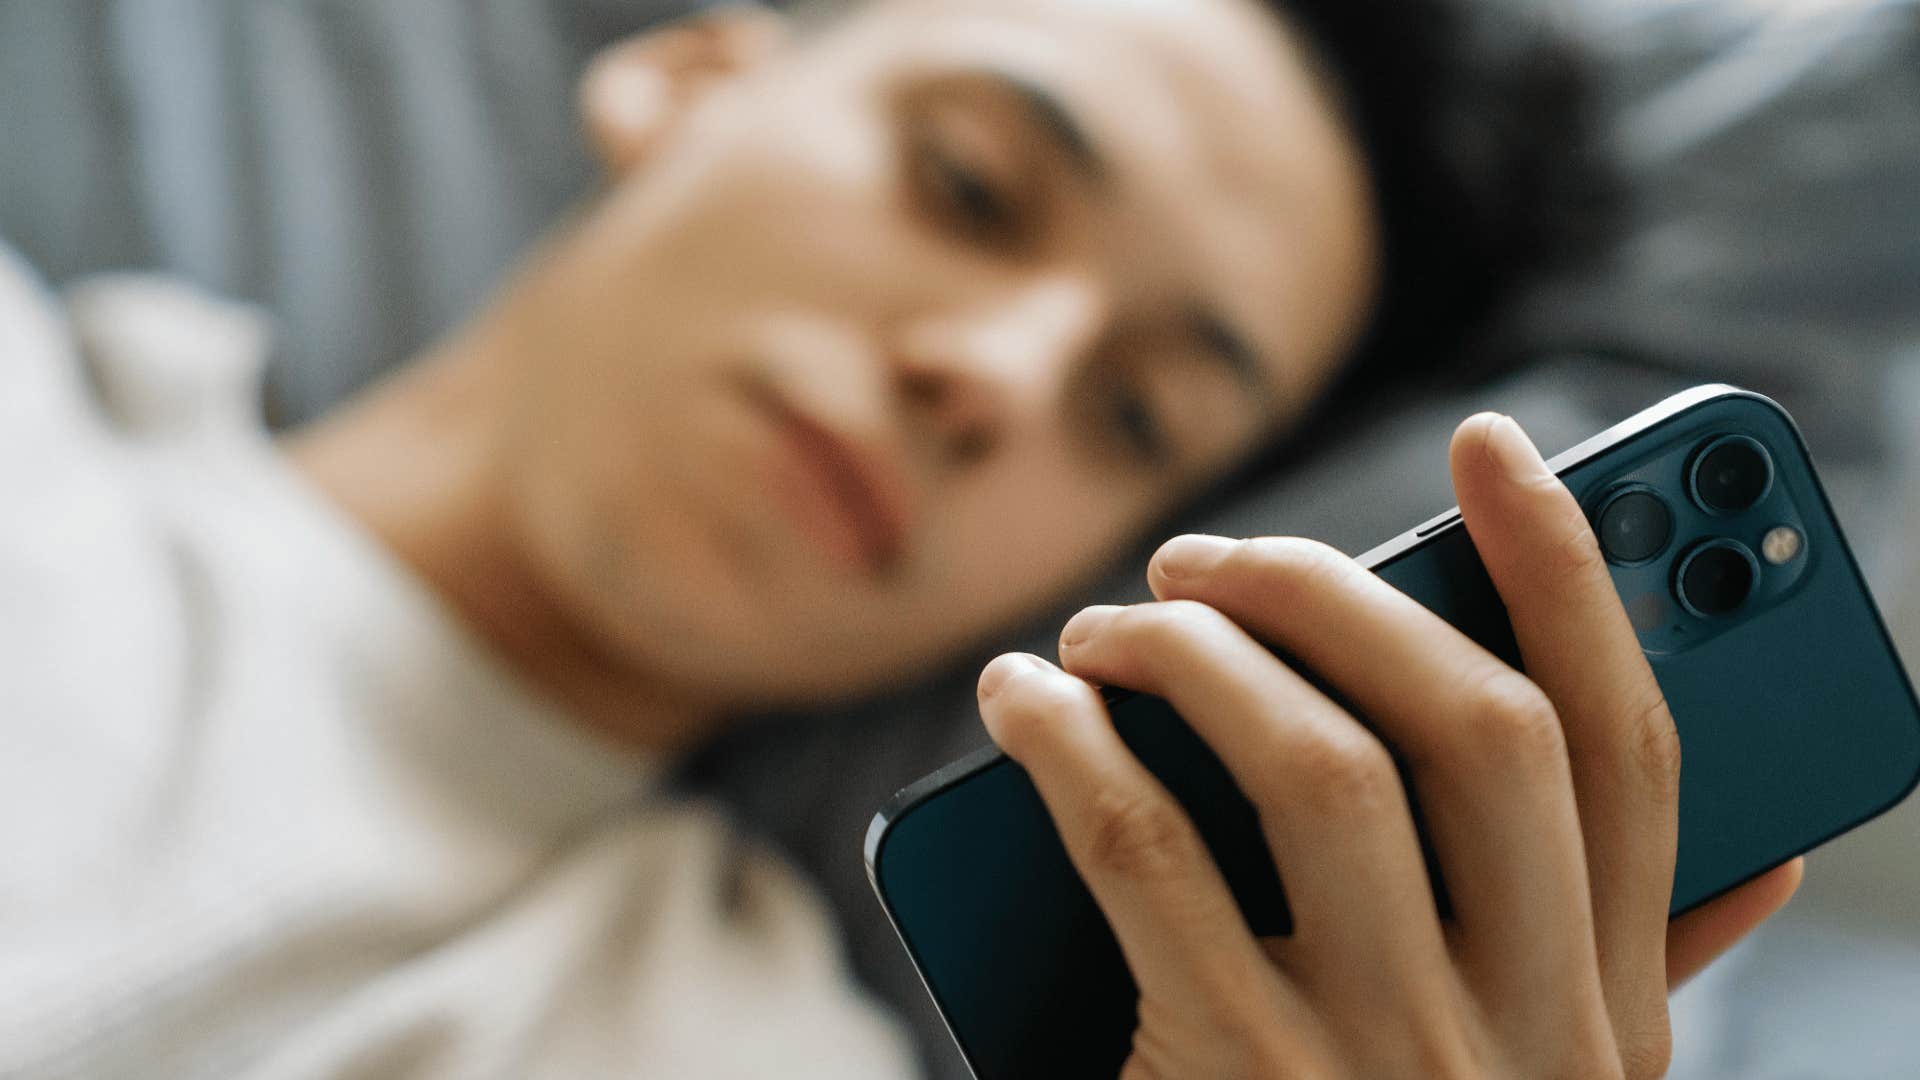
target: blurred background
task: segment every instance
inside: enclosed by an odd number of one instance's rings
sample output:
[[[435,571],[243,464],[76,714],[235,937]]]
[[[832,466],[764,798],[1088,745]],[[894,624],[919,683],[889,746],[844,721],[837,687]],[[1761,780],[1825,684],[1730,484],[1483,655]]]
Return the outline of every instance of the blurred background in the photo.
[[[665,0],[0,0],[0,236],[60,286],[108,269],[162,270],[257,304],[276,334],[266,397],[277,425],[308,419],[402,360],[477,304],[519,250],[596,183],[572,110],[573,79],[598,46],[700,4]],[[1920,0],[1576,0],[1577,31],[1601,59],[1610,149],[1630,182],[1629,229],[1599,264],[1538,284],[1491,336],[1487,348],[1520,349],[1535,362],[1491,387],[1382,409],[1297,470],[1203,523],[1218,532],[1315,535],[1357,552],[1450,504],[1443,450],[1454,420],[1481,406],[1513,412],[1554,451],[1688,383],[1724,379],[1775,395],[1798,417],[1906,656],[1920,656],[1920,70]],[[1677,1078],[1920,1077],[1912,1004],[1920,999],[1920,809],[1909,805],[1813,855],[1804,891],[1784,915],[1676,998]],[[865,882],[858,854],[867,817],[901,784],[979,743],[969,656],[947,676],[844,713],[753,724],[688,762],[680,782],[721,794],[748,825],[774,838],[820,881],[839,911],[861,977],[915,1025],[933,1076],[965,1076]],[[1133,569],[1100,590],[1108,598],[1138,595]],[[1049,629],[1017,645],[1049,652]]]

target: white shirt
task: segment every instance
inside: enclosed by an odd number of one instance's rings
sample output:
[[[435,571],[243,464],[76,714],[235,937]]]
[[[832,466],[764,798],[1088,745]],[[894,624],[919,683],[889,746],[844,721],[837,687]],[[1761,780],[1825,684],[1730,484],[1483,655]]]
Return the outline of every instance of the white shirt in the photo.
[[[902,1077],[914,1071],[902,1034],[851,985],[823,908],[788,868],[737,839],[714,809],[655,791],[649,765],[591,738],[497,665],[419,582],[292,471],[248,412],[266,334],[252,314],[152,279],[105,280],[73,294],[70,320],[0,247],[0,1055],[0,1077]]]

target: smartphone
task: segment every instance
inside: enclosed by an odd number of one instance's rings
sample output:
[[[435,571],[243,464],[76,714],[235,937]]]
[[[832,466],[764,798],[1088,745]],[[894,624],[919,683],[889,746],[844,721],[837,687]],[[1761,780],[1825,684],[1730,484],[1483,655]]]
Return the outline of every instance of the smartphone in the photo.
[[[1920,781],[1920,707],[1789,415],[1765,396],[1715,384],[1680,393],[1557,456],[1549,464],[1587,509],[1637,633],[1674,715],[1682,746],[1678,853],[1671,912],[1681,913],[1893,807]],[[1019,765],[990,749],[943,768],[900,792],[869,826],[865,854],[870,880],[966,1060],[979,1080],[1114,1078],[1130,1050],[1138,994],[1101,912],[1073,869],[1035,788]],[[1216,756],[1162,699],[1118,690],[1107,698],[1120,737],[1192,816],[1255,935],[1281,935],[1291,930],[1282,884],[1250,806]],[[1518,668],[1518,652],[1505,612],[1455,509],[1361,556],[1361,563]]]

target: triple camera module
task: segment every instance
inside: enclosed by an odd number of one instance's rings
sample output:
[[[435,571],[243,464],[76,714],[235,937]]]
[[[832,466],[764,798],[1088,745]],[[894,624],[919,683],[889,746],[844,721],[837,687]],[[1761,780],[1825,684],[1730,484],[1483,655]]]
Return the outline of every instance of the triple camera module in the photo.
[[[1723,434],[1705,439],[1687,453],[1681,471],[1682,486],[1692,505],[1686,512],[1702,526],[1672,561],[1668,582],[1673,598],[1684,611],[1700,619],[1719,619],[1744,607],[1762,580],[1762,562],[1743,537],[1753,536],[1755,525],[1743,519],[1769,496],[1774,486],[1774,462],[1760,441],[1742,434]],[[1607,560],[1619,567],[1647,567],[1667,553],[1681,530],[1675,505],[1653,484],[1631,481],[1612,487],[1593,514],[1596,534]],[[1767,561],[1776,565],[1790,561],[1799,554],[1800,534],[1789,525],[1775,525],[1757,537]]]

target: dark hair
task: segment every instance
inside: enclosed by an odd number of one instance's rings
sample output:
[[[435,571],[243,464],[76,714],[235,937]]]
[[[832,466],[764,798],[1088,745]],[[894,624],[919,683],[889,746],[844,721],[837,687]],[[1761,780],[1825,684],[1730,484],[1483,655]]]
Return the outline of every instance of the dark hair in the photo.
[[[1476,338],[1524,284],[1596,253],[1612,231],[1618,183],[1599,147],[1594,63],[1556,18],[1561,0],[1256,0],[1290,30],[1324,80],[1366,159],[1383,245],[1380,291],[1363,333],[1331,386],[1309,413],[1212,490],[1196,493],[1175,519],[1231,496],[1311,452],[1364,411],[1440,388],[1465,385],[1512,368],[1522,357]],[[795,6],[816,16],[853,6],[852,0],[797,0]]]
[[[1384,248],[1380,294],[1358,346],[1327,394],[1299,427],[1255,459],[1229,486],[1236,489],[1313,447],[1329,429],[1350,422],[1361,405],[1471,382],[1512,367],[1521,357],[1483,347],[1475,338],[1524,284],[1596,253],[1612,231],[1617,183],[1599,148],[1594,71],[1590,58],[1554,20],[1554,4],[1519,0],[1262,0],[1290,28],[1321,70],[1361,147],[1373,183]]]

